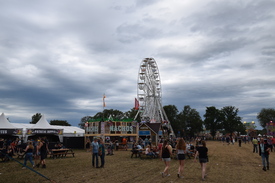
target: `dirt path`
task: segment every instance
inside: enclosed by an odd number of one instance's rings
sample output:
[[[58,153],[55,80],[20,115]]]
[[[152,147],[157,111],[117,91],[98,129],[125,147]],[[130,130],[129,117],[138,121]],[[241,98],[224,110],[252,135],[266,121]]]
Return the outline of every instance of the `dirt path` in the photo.
[[[164,163],[159,159],[146,159],[142,160],[138,158],[130,158],[130,151],[116,151],[114,156],[106,156],[106,163],[105,168],[96,169],[91,166],[91,154],[81,150],[77,150],[75,158],[55,159],[47,159],[47,169],[35,169],[37,171],[59,183],[106,183],[110,182],[115,183],[140,183],[169,183],[186,182],[190,183],[197,182],[201,182],[201,173],[200,164],[193,161],[193,159],[187,159],[185,162],[184,179],[177,179],[178,160],[171,160],[170,177],[161,178],[161,173],[164,168]],[[232,145],[222,145],[222,143],[209,141],[206,146],[209,148],[209,162],[207,166],[208,175],[206,182],[231,183],[274,182],[275,178],[275,152],[271,152],[270,159],[270,170],[266,172],[262,170],[260,155],[252,152],[252,144],[242,144],[242,147],[238,147],[238,144]],[[0,163],[0,181],[8,182],[25,183],[50,182],[41,177],[29,170],[22,170],[20,165],[16,162]]]

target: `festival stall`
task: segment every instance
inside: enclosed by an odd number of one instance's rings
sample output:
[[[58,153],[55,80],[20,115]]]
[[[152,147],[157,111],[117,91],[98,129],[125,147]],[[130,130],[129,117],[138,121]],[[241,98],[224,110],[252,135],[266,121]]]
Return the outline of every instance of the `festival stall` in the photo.
[[[47,137],[49,141],[58,141],[63,142],[63,128],[57,127],[49,124],[44,115],[42,115],[42,116],[38,122],[31,127],[26,129],[26,133],[25,140],[28,140],[29,138],[33,138],[45,136]]]
[[[127,138],[128,144],[129,147],[133,141],[137,141],[138,139],[138,125],[136,121],[129,120],[111,121],[112,120],[107,121],[91,120],[85,123],[85,136],[86,140],[88,138],[99,137],[106,140],[104,141],[107,142],[111,141],[113,142],[117,140],[120,144],[121,143],[123,138]]]
[[[17,128],[10,123],[5,116],[3,112],[0,117],[0,135],[2,138],[19,137],[19,138],[22,137],[23,134],[22,133],[23,129],[21,128]]]
[[[161,135],[162,137],[161,123],[141,123],[139,129],[139,136],[140,138],[145,139],[146,137],[151,139],[151,143],[154,145],[157,145],[158,140]]]

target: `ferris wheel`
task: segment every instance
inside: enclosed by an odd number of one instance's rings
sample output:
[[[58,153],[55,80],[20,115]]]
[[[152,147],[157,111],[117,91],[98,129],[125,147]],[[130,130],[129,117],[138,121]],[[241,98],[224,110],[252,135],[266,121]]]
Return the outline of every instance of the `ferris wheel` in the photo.
[[[138,76],[137,89],[137,95],[139,103],[139,110],[137,114],[139,113],[141,118],[141,122],[158,123],[167,123],[169,122],[166,115],[161,102],[162,98],[161,83],[160,76],[157,64],[154,58],[147,58],[143,59],[140,65]]]

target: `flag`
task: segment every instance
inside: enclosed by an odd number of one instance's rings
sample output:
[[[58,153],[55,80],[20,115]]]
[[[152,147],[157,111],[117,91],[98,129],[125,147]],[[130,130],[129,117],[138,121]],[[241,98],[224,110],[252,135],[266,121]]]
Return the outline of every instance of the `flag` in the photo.
[[[103,98],[103,107],[106,107],[105,99],[106,97],[104,93]]]
[[[139,108],[139,102],[135,97],[135,110],[138,110]]]

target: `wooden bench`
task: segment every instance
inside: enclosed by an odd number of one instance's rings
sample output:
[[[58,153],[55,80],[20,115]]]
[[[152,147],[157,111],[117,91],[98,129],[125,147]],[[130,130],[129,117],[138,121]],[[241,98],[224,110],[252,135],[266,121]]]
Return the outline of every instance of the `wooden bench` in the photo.
[[[140,150],[134,149],[136,150],[131,150],[132,154],[131,153],[131,158],[133,158],[134,154],[136,158],[139,157],[139,159],[142,153],[142,151]]]
[[[67,153],[69,150],[70,149],[52,149],[49,155],[51,155],[49,156],[55,159],[58,157],[61,158],[66,157]]]
[[[66,154],[66,155],[71,154],[74,158],[74,154],[75,154],[72,149],[69,149]]]
[[[51,157],[55,159],[55,158],[60,157],[58,158],[63,158],[67,157],[68,154],[71,154],[74,158],[75,154],[72,149],[52,149],[50,152],[50,159]]]
[[[25,153],[23,152],[19,153],[17,155],[18,160],[19,159],[23,159],[25,157]]]

